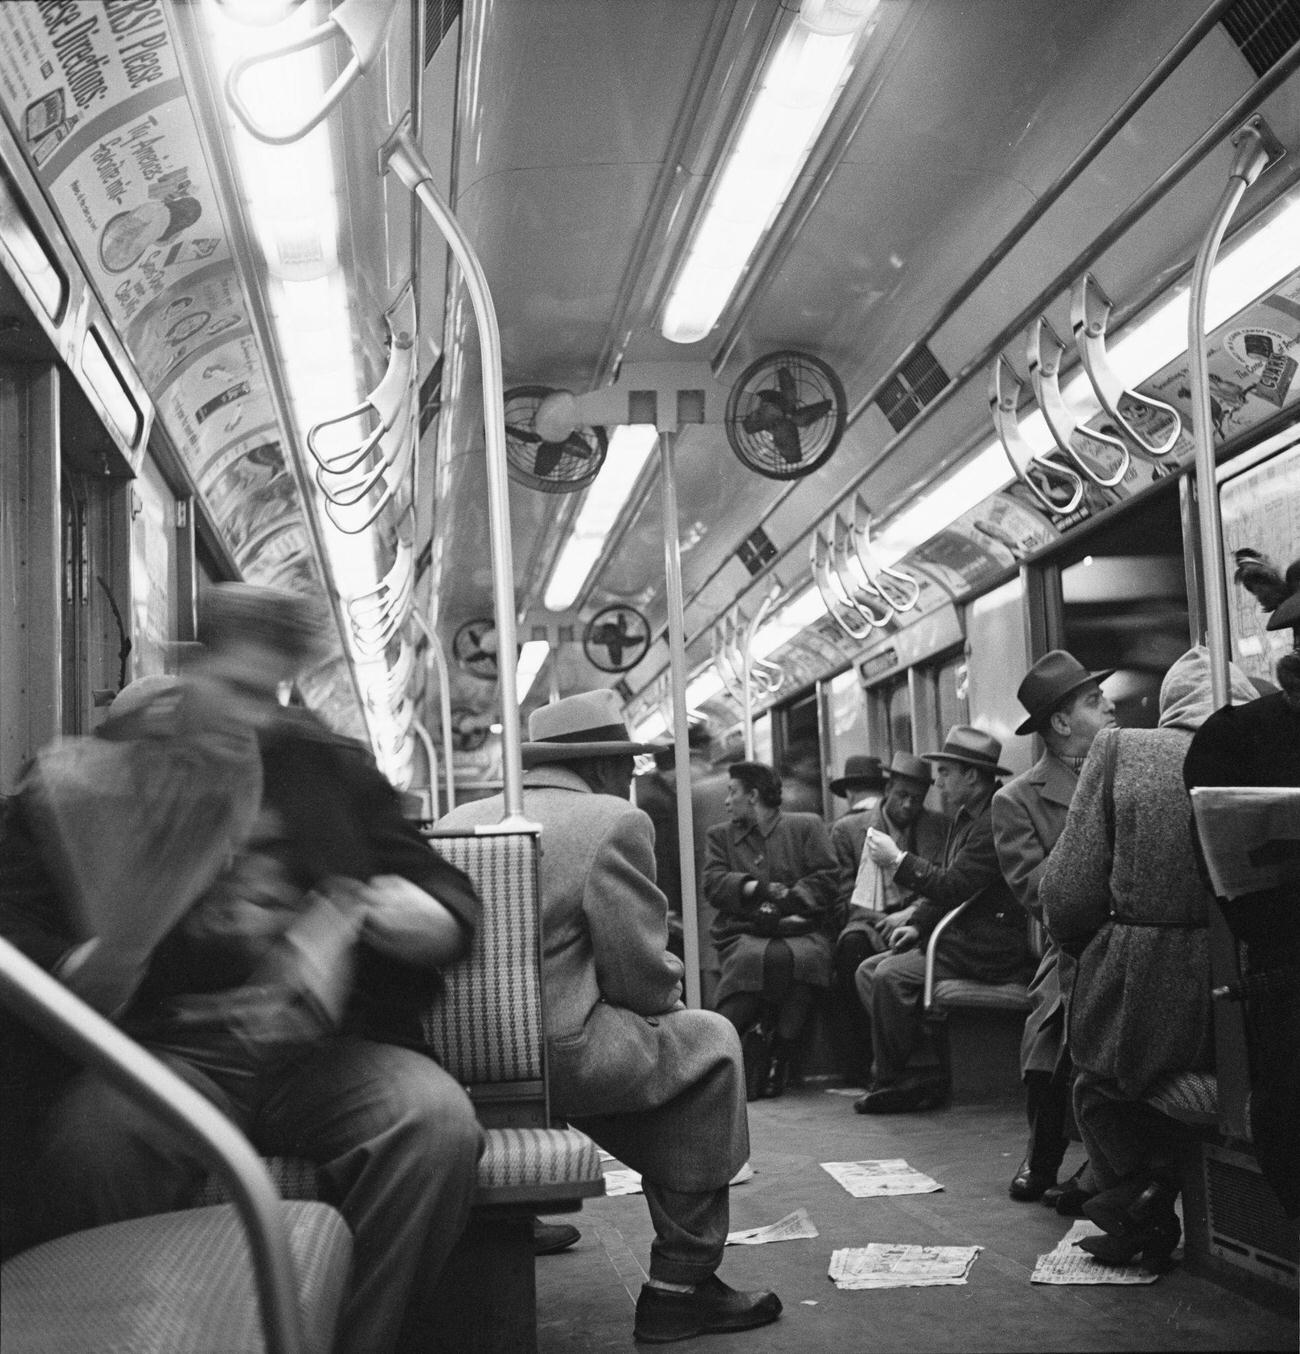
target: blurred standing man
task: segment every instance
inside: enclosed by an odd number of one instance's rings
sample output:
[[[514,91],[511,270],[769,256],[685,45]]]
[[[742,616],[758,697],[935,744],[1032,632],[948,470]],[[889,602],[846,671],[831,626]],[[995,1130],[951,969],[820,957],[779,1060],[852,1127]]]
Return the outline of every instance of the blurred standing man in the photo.
[[[994,836],[1003,876],[1019,902],[1041,924],[1039,884],[1048,856],[1062,832],[1084,760],[1099,730],[1115,726],[1114,706],[1099,686],[1114,670],[1090,672],[1065,650],[1052,650],[1031,666],[1016,694],[1029,716],[1016,730],[1017,735],[1040,734],[1047,748],[1035,765],[1003,786],[992,800]],[[1064,1037],[1065,1012],[1063,994],[1073,967],[1049,936],[1030,990],[1032,1006],[1025,1024],[1020,1053],[1030,1131],[1026,1155],[1009,1186],[1010,1197],[1024,1202],[1044,1199],[1059,1207],[1064,1197],[1067,1212],[1074,1212],[1082,1168],[1068,1185],[1056,1190],[1057,1174],[1068,1146],[1067,1128],[1072,1072]]]
[[[651,824],[629,801],[635,754],[656,749],[631,741],[614,691],[603,689],[570,696],[532,712],[524,748],[524,816],[542,826],[541,886],[545,1009],[553,1108],[639,1174],[655,1232],[647,1281],[636,1304],[634,1336],[650,1342],[674,1341],[705,1333],[744,1330],[774,1322],[782,1307],[775,1293],[734,1291],[718,1278],[729,1220],[729,1182],[748,1157],[748,1128],[738,1041],[732,1027],[716,1013],[683,1008],[681,963],[667,951],[667,901],[655,885]],[[438,825],[461,830],[501,821],[505,800],[499,795],[457,807]]]
[[[634,778],[636,804],[650,817],[654,831],[655,881],[667,900],[669,911],[669,949],[680,959],[684,959],[682,920],[682,881],[677,810],[677,774],[675,748],[668,747],[655,750],[655,771]]]
[[[885,795],[867,810],[844,817],[832,827],[832,839],[841,866],[839,915],[843,924],[833,956],[836,1009],[832,1027],[844,1075],[865,1087],[870,1079],[872,1048],[870,1019],[856,991],[855,970],[867,958],[888,949],[893,929],[911,920],[915,895],[899,887],[893,877],[870,860],[863,849],[869,827],[888,834],[901,849],[913,852],[932,862],[942,858],[947,821],[923,807],[932,779],[931,767],[921,759],[902,752],[894,754],[887,777]],[[843,847],[848,832],[837,838],[837,830],[855,818],[861,820],[851,830],[859,845],[846,881],[849,859]],[[870,760],[849,758],[845,776],[855,760]]]
[[[923,755],[935,767],[935,782],[952,819],[941,865],[904,850],[886,834],[871,830],[866,844],[870,859],[888,871],[898,885],[923,897],[910,922],[893,929],[890,953],[866,959],[857,970],[858,991],[871,1016],[874,1057],[874,1086],[854,1104],[859,1113],[887,1113],[939,1106],[950,1090],[933,1078],[907,1076],[907,1064],[921,1031],[926,941],[942,917],[970,899],[974,902],[944,931],[935,965],[936,978],[962,977],[995,984],[1015,979],[1027,969],[1028,950],[1025,918],[1001,875],[993,839],[991,804],[998,777],[1009,773],[999,765],[1001,742],[975,726],[955,725],[939,751]]]

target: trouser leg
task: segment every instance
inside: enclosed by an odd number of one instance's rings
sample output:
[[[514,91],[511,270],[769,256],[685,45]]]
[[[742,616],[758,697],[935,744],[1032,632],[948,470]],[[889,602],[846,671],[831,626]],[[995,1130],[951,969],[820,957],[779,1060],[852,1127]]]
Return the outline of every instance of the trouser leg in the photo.
[[[1054,1072],[1038,1071],[1026,1072],[1024,1076],[1030,1133],[1027,1154],[1031,1170],[1037,1173],[1054,1175],[1060,1167],[1068,1146],[1067,1128],[1072,1072],[1067,1063],[1067,1070],[1063,1072],[1060,1066]]]
[[[879,951],[880,943],[874,932],[854,931],[841,934],[834,952],[834,973],[832,995],[832,1036],[841,1070],[849,1078],[869,1078],[872,1053],[871,1025],[867,1010],[859,999],[855,978],[857,969],[863,961]]]
[[[736,992],[721,1000],[717,1008],[718,1013],[727,1018],[741,1036],[757,1022],[763,1011],[763,1000],[760,993],[744,992]]]
[[[409,1301],[413,1319],[467,1222],[483,1135],[465,1091],[431,1059],[410,1050],[356,1039],[340,1039],[327,1045],[283,1078],[262,1104],[255,1129],[257,1143],[267,1152],[303,1156],[317,1163],[330,1196],[348,1223],[354,1238],[353,1279],[343,1312],[338,1354],[380,1354],[395,1348]]]
[[[729,1186],[710,1191],[684,1192],[670,1189],[643,1178],[642,1185],[656,1235],[651,1245],[649,1277],[667,1283],[698,1283],[716,1271],[721,1262],[729,1223]]]
[[[1125,1098],[1114,1080],[1078,1070],[1074,1084],[1074,1110],[1088,1158],[1089,1171],[1099,1191],[1109,1189],[1129,1177],[1140,1173],[1172,1175],[1176,1172],[1178,1128],[1175,1122],[1146,1103]]]
[[[42,1239],[119,1221],[183,1208],[208,1171],[190,1148],[155,1116],[95,1072],[80,1072],[72,1078],[48,1112],[36,1171],[42,1182],[42,1214],[34,1223]],[[237,1107],[213,1081],[178,1057],[156,1054],[170,1069],[210,1100],[229,1117],[238,1120]]]
[[[887,953],[867,959],[858,968],[856,978],[859,995],[871,1016],[874,1062],[874,1083],[880,1088],[901,1080],[921,1030],[921,1003],[924,985],[924,953],[915,949],[898,953]]]

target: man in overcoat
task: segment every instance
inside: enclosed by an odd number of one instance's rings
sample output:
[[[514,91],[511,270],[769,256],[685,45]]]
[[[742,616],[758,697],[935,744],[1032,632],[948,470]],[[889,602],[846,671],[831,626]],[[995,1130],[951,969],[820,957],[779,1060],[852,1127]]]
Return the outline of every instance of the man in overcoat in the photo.
[[[872,861],[889,871],[899,885],[923,897],[910,923],[893,930],[890,953],[866,959],[857,971],[859,995],[871,1013],[874,1060],[874,1086],[854,1104],[861,1113],[885,1113],[931,1108],[941,1103],[948,1090],[933,1079],[907,1075],[907,1064],[921,1031],[926,942],[942,917],[969,900],[970,906],[943,932],[935,968],[936,978],[962,977],[992,983],[1008,982],[1026,973],[1029,959],[1026,918],[1002,876],[993,839],[991,802],[999,776],[1009,774],[999,764],[1001,742],[975,726],[955,725],[939,751],[922,755],[935,766],[935,781],[952,821],[941,865],[927,861],[878,831],[868,833],[867,850]]]
[[[655,884],[652,827],[646,814],[629,802],[634,754],[655,749],[630,740],[616,695],[608,689],[576,694],[532,712],[524,749],[524,815],[542,826],[540,875],[543,921],[543,976],[552,1104],[557,1111],[639,1174],[656,1235],[635,1318],[635,1337],[656,1343],[764,1325],[778,1317],[782,1306],[774,1292],[736,1292],[717,1278],[729,1222],[728,1184],[748,1156],[748,1129],[739,1043],[732,1025],[716,1013],[684,1009],[681,964],[667,949],[667,902]],[[457,807],[439,825],[460,830],[497,822],[503,815],[503,798],[498,796]]]
[[[1017,735],[1039,734],[1047,747],[1035,765],[1000,788],[992,800],[994,836],[1003,875],[1020,904],[1041,924],[1042,912],[1037,889],[1049,855],[1062,831],[1083,763],[1098,731],[1115,725],[1114,706],[1099,686],[1113,671],[1090,672],[1065,650],[1050,650],[1029,669],[1016,694],[1029,715],[1016,730]],[[1071,1076],[1068,1051],[1064,1047],[1064,1011],[1061,952],[1049,936],[1030,988],[1031,1010],[1026,1020],[1020,1053],[1030,1131],[1026,1154],[1008,1189],[1013,1200],[1034,1201],[1053,1191],[1068,1142],[1067,1129]],[[1077,1184],[1066,1189],[1073,1197]]]
[[[879,758],[854,755],[846,758],[843,774],[828,781],[832,795],[848,800],[847,811],[832,823],[830,829],[831,842],[839,867],[837,901],[840,923],[844,919],[862,855],[867,829],[871,822],[871,815],[881,802],[885,788],[885,774]]]
[[[942,860],[947,824],[943,816],[923,806],[933,779],[928,763],[905,752],[895,753],[886,777],[885,796],[864,812],[848,815],[836,823],[831,833],[841,864],[841,929],[833,954],[835,1006],[833,1030],[845,1074],[865,1086],[871,1077],[872,1045],[869,1015],[858,997],[855,972],[864,959],[888,950],[893,928],[911,921],[916,895],[899,887],[891,875],[873,863],[863,850],[869,827],[890,835],[900,847],[933,862]],[[847,863],[835,838],[836,830],[856,817],[861,823],[853,829],[859,842],[846,888],[843,872]]]

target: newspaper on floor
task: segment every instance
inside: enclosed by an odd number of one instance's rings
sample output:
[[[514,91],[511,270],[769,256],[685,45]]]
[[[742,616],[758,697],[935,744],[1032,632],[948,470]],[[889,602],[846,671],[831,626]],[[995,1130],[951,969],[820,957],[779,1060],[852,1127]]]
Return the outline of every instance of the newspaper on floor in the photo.
[[[726,1236],[726,1245],[755,1245],[816,1237],[820,1234],[805,1208],[800,1208],[772,1224],[735,1231]]]
[[[1086,1218],[1074,1223],[1052,1252],[1039,1256],[1031,1278],[1032,1283],[1059,1285],[1089,1285],[1110,1284],[1129,1285],[1154,1283],[1159,1276],[1136,1265],[1118,1266],[1104,1265],[1089,1254],[1077,1248],[1077,1242],[1085,1237],[1103,1234],[1101,1229]]]
[[[903,1159],[850,1162],[824,1162],[819,1164],[851,1195],[858,1198],[936,1192],[944,1188],[938,1182],[914,1169]]]
[[[755,1170],[750,1162],[746,1160],[729,1182],[732,1187],[746,1182],[753,1178],[756,1174]]]
[[[873,1243],[863,1247],[833,1250],[828,1274],[840,1290],[850,1290],[957,1285],[966,1285],[969,1271],[981,1247],[931,1246]]]
[[[617,1168],[604,1171],[606,1197],[643,1193],[640,1173],[628,1168]]]

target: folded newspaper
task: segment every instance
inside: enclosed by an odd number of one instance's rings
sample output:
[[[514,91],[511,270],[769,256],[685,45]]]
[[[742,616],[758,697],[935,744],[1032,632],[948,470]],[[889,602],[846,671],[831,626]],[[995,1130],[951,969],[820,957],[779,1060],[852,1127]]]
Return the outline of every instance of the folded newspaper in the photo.
[[[772,1224],[735,1231],[727,1234],[726,1245],[755,1245],[790,1240],[816,1238],[819,1234],[806,1209],[801,1207]]]
[[[914,1169],[903,1159],[885,1159],[870,1161],[846,1162],[824,1162],[819,1164],[851,1195],[858,1198],[935,1192],[943,1189],[942,1185],[930,1177]]]
[[[1216,895],[1228,899],[1300,883],[1300,788],[1276,787],[1195,787],[1190,791],[1199,838]]]
[[[864,1247],[839,1249],[832,1253],[828,1274],[840,1290],[853,1290],[907,1287],[963,1285],[981,1247],[935,1246],[871,1243]]]

